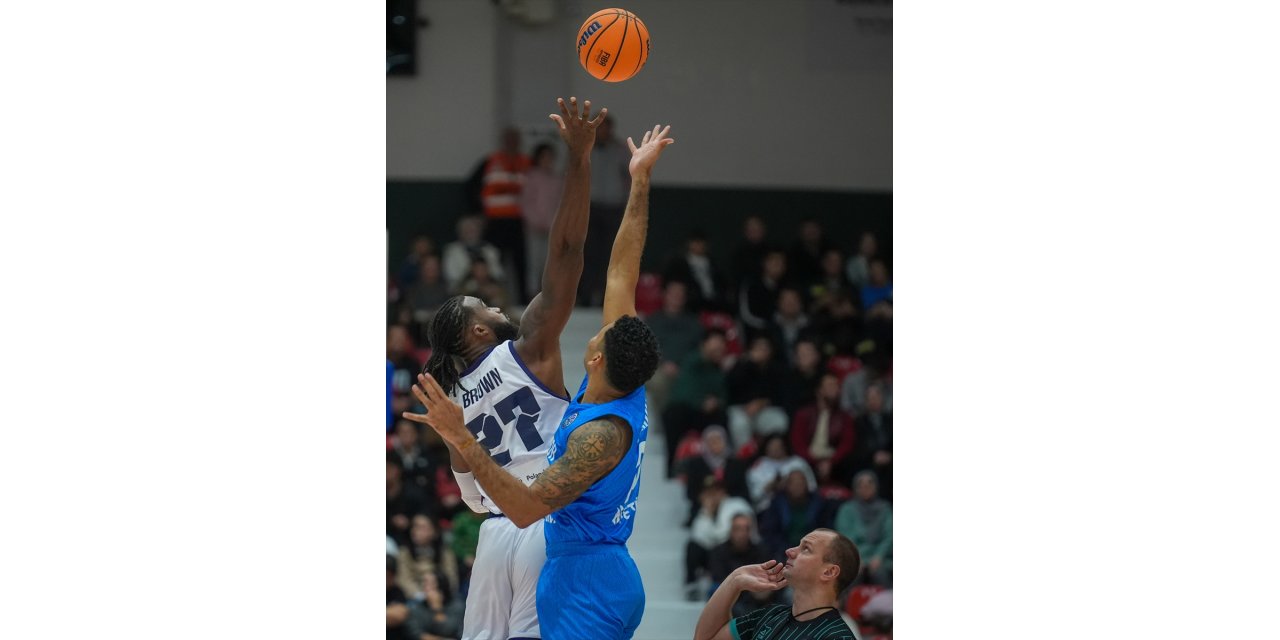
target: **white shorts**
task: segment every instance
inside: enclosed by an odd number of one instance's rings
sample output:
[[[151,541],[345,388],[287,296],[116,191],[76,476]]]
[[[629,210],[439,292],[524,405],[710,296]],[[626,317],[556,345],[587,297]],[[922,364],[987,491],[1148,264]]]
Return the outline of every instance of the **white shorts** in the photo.
[[[541,638],[536,609],[537,584],[546,557],[543,521],[539,520],[525,529],[518,528],[507,517],[493,517],[482,523],[465,606],[462,640],[506,640],[510,638]]]

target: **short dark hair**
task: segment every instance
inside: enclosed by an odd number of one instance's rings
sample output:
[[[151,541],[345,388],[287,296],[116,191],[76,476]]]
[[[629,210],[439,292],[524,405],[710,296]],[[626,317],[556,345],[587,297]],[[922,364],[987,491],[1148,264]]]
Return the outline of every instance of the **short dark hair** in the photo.
[[[624,393],[628,394],[645,384],[655,373],[661,357],[657,338],[647,324],[635,316],[624,316],[617,319],[614,324],[604,335],[604,349],[606,357],[606,376],[611,386]]]
[[[824,562],[835,564],[840,567],[840,573],[836,581],[835,590],[837,598],[849,587],[856,578],[859,572],[861,564],[860,554],[856,546],[849,538],[838,532],[830,529],[821,528],[816,531],[828,532],[832,534],[832,538],[823,557]]]

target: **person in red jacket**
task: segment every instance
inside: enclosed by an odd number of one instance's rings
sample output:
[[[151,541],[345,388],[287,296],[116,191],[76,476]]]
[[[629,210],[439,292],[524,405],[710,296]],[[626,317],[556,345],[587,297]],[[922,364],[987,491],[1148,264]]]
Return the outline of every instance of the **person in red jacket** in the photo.
[[[856,430],[853,416],[842,410],[839,401],[840,387],[838,378],[831,374],[825,374],[820,381],[814,403],[798,409],[793,419],[790,434],[792,448],[796,455],[803,457],[815,470],[820,485],[835,484],[848,486],[852,473],[852,457],[856,442]]]

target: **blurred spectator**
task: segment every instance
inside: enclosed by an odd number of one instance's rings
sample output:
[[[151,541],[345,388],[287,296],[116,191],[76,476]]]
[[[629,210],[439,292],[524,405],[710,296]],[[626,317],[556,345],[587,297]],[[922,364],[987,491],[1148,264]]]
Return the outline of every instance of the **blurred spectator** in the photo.
[[[434,502],[436,497],[435,477],[438,465],[429,456],[421,444],[421,434],[416,424],[406,419],[401,419],[396,422],[393,452],[399,456],[405,482],[416,487],[423,492],[429,502]],[[437,505],[432,504],[431,507],[434,511]]]
[[[464,612],[464,599],[455,596],[445,577],[440,572],[431,572],[424,575],[420,588],[422,597],[414,601],[410,606],[409,618],[406,625],[407,636],[412,640],[455,640],[460,637]]]
[[[451,295],[448,285],[445,283],[439,257],[433,255],[424,257],[421,262],[420,274],[415,284],[407,290],[406,301],[413,312],[413,320],[424,325],[429,323],[436,310]]]
[[[821,341],[820,350],[829,356],[840,356],[852,358],[861,337],[857,311],[851,292],[847,290],[841,290],[824,299],[823,306],[819,308],[813,319],[813,332]]]
[[[757,215],[750,215],[743,222],[743,237],[734,248],[731,260],[731,284],[736,288],[752,278],[760,275],[762,263],[766,254],[770,249],[770,245],[767,241],[767,230],[763,219]]]
[[[464,598],[469,588],[469,579],[475,560],[479,531],[487,515],[475,513],[468,508],[464,507],[452,518],[450,532],[452,536],[452,550],[459,563],[459,595]]]
[[[739,318],[745,327],[749,337],[764,334],[777,309],[777,300],[780,290],[785,285],[786,267],[785,254],[779,250],[774,249],[766,252],[760,263],[753,271],[753,275],[746,277],[741,284],[738,297],[738,308]]]
[[[795,281],[806,288],[810,283],[820,280],[822,272],[821,267],[822,256],[829,246],[824,240],[822,227],[819,221],[814,218],[807,218],[801,222],[798,237],[791,247],[787,254],[788,272]]]
[[[785,433],[788,426],[788,417],[780,406],[786,371],[774,356],[773,345],[767,337],[759,336],[752,340],[745,358],[739,360],[727,377],[729,405],[727,412],[734,448],[739,449],[757,437],[774,433]]]
[[[853,483],[854,497],[843,504],[838,510],[835,523],[835,530],[850,538],[859,550],[863,560],[863,581],[892,588],[892,506],[879,496],[878,478],[874,471],[864,470],[856,475]]]
[[[711,424],[724,424],[726,420],[727,385],[722,363],[725,356],[726,342],[724,334],[717,331],[708,331],[702,341],[698,352],[692,354],[681,364],[670,400],[662,416],[667,452],[667,477],[673,477],[674,471],[675,453],[686,433],[701,430]]]
[[[689,307],[695,311],[722,311],[726,308],[727,294],[726,279],[710,258],[708,240],[701,232],[695,231],[690,234],[687,240],[684,252],[669,259],[663,271],[663,277],[666,282],[678,281],[684,283],[688,289]]]
[[[834,520],[834,505],[817,494],[817,484],[808,466],[801,462],[792,464],[785,473],[783,491],[775,494],[769,505],[759,514],[759,525],[764,544],[773,558],[783,562],[786,549],[798,545],[801,538],[815,528],[831,528]]]
[[[880,495],[887,500],[892,500],[892,414],[884,410],[883,388],[876,383],[867,388],[866,409],[863,415],[856,420],[857,444],[853,458],[855,472],[869,469],[876,472],[879,481]]]
[[[427,514],[429,510],[428,500],[419,488],[404,482],[402,469],[399,457],[395,452],[387,452],[387,501],[386,505],[387,527],[387,535],[391,536],[402,549],[408,543],[410,524],[414,515]]]
[[[398,546],[393,538],[389,534],[386,537],[386,551],[387,555],[394,556],[398,556]]]
[[[775,492],[782,484],[785,474],[789,469],[807,465],[802,458],[793,454],[787,437],[783,433],[765,436],[761,446],[762,454],[751,466],[747,475],[748,486],[751,499],[758,509],[764,509],[773,498]]]
[[[664,288],[662,309],[647,318],[647,323],[657,339],[660,347],[662,361],[647,386],[648,397],[654,409],[659,413],[665,409],[671,386],[679,371],[679,364],[696,351],[704,331],[696,316],[686,309],[686,286],[681,282],[669,282]]]
[[[485,227],[486,239],[496,247],[511,268],[517,293],[524,282],[525,262],[524,228],[521,217],[520,200],[525,174],[530,166],[530,158],[521,152],[521,135],[518,129],[509,126],[502,133],[502,147],[490,155],[483,170],[481,193],[482,209],[487,223]],[[502,279],[501,269],[494,269],[496,278]]]
[[[799,292],[793,288],[783,288],[779,291],[777,309],[767,331],[774,343],[786,353],[790,353],[796,343],[804,334],[810,323],[808,316],[804,312],[803,302]]]
[[[830,248],[823,253],[820,266],[821,271],[819,277],[809,284],[808,297],[812,301],[811,308],[815,314],[821,313],[831,308],[839,298],[852,298],[855,292],[844,273],[844,262],[843,255],[838,249]]]
[[[395,556],[387,555],[387,587],[386,634],[387,640],[408,640],[409,636],[405,632],[405,626],[409,613],[406,596],[402,589],[396,584],[396,579],[398,568]]]
[[[731,524],[728,541],[712,549],[709,562],[709,574],[714,588],[726,579],[731,572],[741,566],[767,562],[771,557],[768,551],[759,541],[758,533],[755,529],[753,514],[734,514]],[[732,611],[733,618],[745,615],[757,609],[781,602],[782,591],[745,592],[734,605]]]
[[[873,259],[870,264],[868,282],[861,289],[862,303],[863,309],[869,309],[882,300],[892,301],[892,287],[887,266],[883,260]]]
[[[798,409],[811,401],[823,374],[822,356],[815,341],[811,339],[800,339],[792,349],[791,362],[784,381],[782,395],[782,406],[789,415],[793,415]]]
[[[746,477],[746,465],[744,461],[733,456],[724,427],[717,425],[710,425],[703,430],[702,438],[701,455],[687,460],[684,464],[686,488],[686,495],[689,501],[690,509],[685,523],[687,527],[696,516],[699,505],[699,495],[708,478],[721,482],[730,496],[746,499],[749,495]]]
[[[475,260],[482,259],[488,263],[490,276],[497,280],[502,280],[505,274],[502,265],[502,257],[497,247],[483,240],[484,218],[477,216],[464,216],[458,220],[456,227],[458,239],[446,245],[443,251],[443,270],[446,283],[451,290],[456,290],[469,275]]]
[[[476,259],[472,264],[468,276],[457,289],[458,294],[476,297],[484,301],[487,306],[502,308],[506,308],[511,302],[504,285],[492,276],[489,263],[483,259]]]
[[[421,267],[423,260],[429,256],[436,255],[436,248],[431,238],[425,235],[415,236],[412,242],[409,254],[400,269],[396,278],[398,287],[402,291],[407,291],[415,285],[421,273]]]
[[[874,342],[864,341],[859,346],[859,352],[868,358],[866,366],[846,376],[841,383],[841,408],[858,418],[865,412],[867,391],[872,383],[880,383],[882,398],[882,412],[892,413],[892,401],[891,384],[887,378],[883,360],[876,350]]]
[[[388,358],[387,362],[386,373],[387,384],[386,385],[386,400],[387,411],[386,430],[390,432],[394,423],[394,414],[393,400],[394,398],[395,366]]]
[[[868,283],[870,262],[877,254],[877,241],[875,235],[870,232],[864,232],[861,236],[857,253],[849,258],[846,265],[846,275],[851,284],[855,287],[861,288]]]
[[[411,599],[421,599],[423,595],[423,580],[428,574],[439,572],[448,580],[447,587],[454,588],[459,583],[458,562],[451,549],[446,546],[437,524],[432,518],[424,514],[418,514],[412,517],[409,541],[400,548],[398,559],[399,566],[398,583]]]
[[[414,401],[410,394],[410,389],[417,375],[421,371],[422,363],[414,356],[409,332],[406,326],[399,325],[388,326],[387,359],[392,365],[392,411],[394,416],[399,416],[413,405]]]
[[[840,408],[839,401],[840,388],[838,378],[830,373],[822,377],[814,403],[802,408],[796,413],[792,423],[790,435],[793,450],[807,461],[815,471],[820,484],[836,484],[847,485],[852,472],[852,461],[856,439],[854,419]]]
[[[596,129],[596,139],[590,155],[591,172],[590,219],[584,253],[584,261],[588,268],[584,269],[579,283],[578,306],[602,306],[607,269],[602,266],[608,264],[614,240],[622,219],[631,184],[629,166],[631,155],[625,144],[613,135],[618,121],[611,111]]]
[[[549,241],[549,233],[557,211],[563,185],[561,177],[556,170],[556,158],[554,146],[542,142],[533,150],[533,164],[526,176],[521,196],[521,207],[525,230],[526,270],[525,292],[530,299],[540,291],[542,274],[547,260]]]
[[[710,578],[710,550],[728,541],[733,517],[739,514],[752,514],[753,510],[747,501],[739,497],[728,496],[723,483],[713,477],[707,476],[699,493],[699,509],[692,522],[690,539],[686,546],[685,581],[686,597],[691,600],[700,599],[708,589],[698,584],[700,577]]]

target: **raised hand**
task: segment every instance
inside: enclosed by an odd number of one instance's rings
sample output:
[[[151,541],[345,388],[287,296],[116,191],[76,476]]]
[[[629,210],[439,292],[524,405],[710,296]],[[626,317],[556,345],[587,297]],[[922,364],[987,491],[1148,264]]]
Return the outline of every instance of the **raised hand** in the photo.
[[[762,564],[754,565],[746,565],[738,568],[731,574],[730,579],[734,580],[737,586],[744,590],[754,592],[779,590],[787,586],[787,579],[782,572],[784,565],[779,563],[775,560],[771,560]]]
[[[652,131],[646,132],[639,147],[635,145],[632,138],[628,137],[627,142],[632,154],[632,158],[629,165],[630,174],[634,177],[641,175],[648,176],[661,153],[664,148],[675,141],[667,136],[670,129],[670,124],[660,130],[661,125],[655,125]]]
[[[597,127],[607,116],[607,108],[602,108],[594,118],[590,117],[591,101],[585,100],[580,110],[576,97],[571,97],[567,105],[563,98],[556,99],[560,109],[560,114],[550,114],[550,118],[558,124],[558,132],[569,148],[570,154],[581,158],[590,153],[595,141]]]
[[[462,408],[450,399],[433,377],[428,374],[418,374],[418,383],[411,387],[412,394],[427,408],[427,414],[402,413],[403,417],[412,421],[427,424],[447,442],[457,448],[469,441],[474,442],[475,438],[464,426]]]

